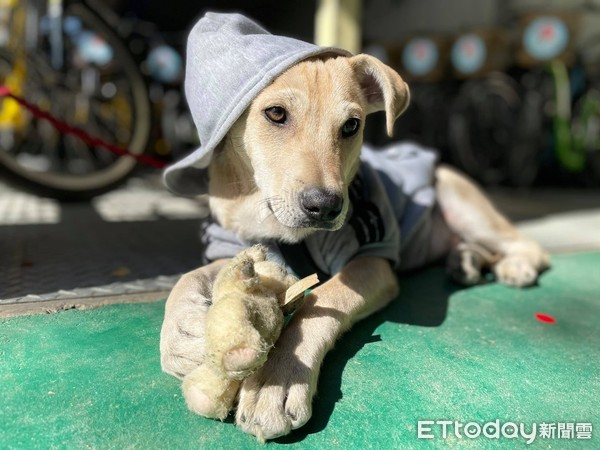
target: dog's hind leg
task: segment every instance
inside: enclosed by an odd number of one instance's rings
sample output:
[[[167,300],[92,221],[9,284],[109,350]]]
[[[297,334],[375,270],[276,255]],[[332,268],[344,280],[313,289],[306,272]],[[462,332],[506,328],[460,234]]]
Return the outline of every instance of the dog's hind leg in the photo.
[[[522,287],[534,284],[540,272],[549,267],[549,256],[538,243],[524,236],[499,212],[495,208],[490,201],[475,184],[458,172],[446,166],[441,166],[436,169],[436,190],[439,206],[445,222],[457,239],[457,244],[451,252],[448,260],[451,275],[458,281],[467,284],[479,283],[482,268],[490,267],[499,282],[513,286]]]

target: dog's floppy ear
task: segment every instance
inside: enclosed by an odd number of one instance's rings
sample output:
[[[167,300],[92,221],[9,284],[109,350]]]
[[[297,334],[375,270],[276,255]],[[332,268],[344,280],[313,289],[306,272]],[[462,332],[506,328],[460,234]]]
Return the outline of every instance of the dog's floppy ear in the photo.
[[[354,73],[366,97],[369,107],[366,114],[378,111],[385,110],[386,114],[386,126],[388,135],[392,137],[394,123],[398,116],[408,108],[410,98],[408,86],[397,72],[370,55],[361,54],[350,58],[350,63],[354,71]]]

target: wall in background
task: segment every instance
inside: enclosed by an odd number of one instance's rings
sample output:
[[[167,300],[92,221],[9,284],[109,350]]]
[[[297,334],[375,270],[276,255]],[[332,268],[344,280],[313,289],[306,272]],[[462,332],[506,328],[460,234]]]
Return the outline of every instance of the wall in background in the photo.
[[[600,76],[600,0],[423,0],[364,0],[363,25],[363,38],[366,43],[391,43],[399,41],[412,34],[422,32],[445,34],[451,34],[468,29],[498,25],[514,24],[519,14],[534,10],[577,10],[582,11],[578,28],[577,45],[588,65],[596,67],[594,72]]]
[[[452,0],[371,0],[364,2],[364,10],[363,31],[365,39],[369,41],[386,41],[399,39],[416,32],[428,32],[451,33],[469,28],[502,24],[510,20],[520,13],[531,10],[579,9],[587,7],[584,17],[586,32],[600,29],[600,0]]]
[[[546,10],[577,9],[585,11],[580,17],[576,40],[578,49],[581,53],[589,72],[596,76],[600,76],[600,0],[511,0],[507,3],[512,12],[517,13],[529,10],[542,9]]]
[[[373,0],[364,2],[363,36],[366,41],[391,41],[402,39],[410,34],[418,32],[428,32],[451,33],[461,29],[466,28],[489,25],[495,23],[500,13],[497,0],[463,0],[459,1],[431,0]]]

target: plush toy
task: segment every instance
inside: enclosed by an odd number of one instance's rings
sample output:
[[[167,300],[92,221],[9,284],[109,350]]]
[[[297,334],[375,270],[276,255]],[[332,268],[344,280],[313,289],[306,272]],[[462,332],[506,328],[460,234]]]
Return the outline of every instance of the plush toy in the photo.
[[[271,349],[280,335],[284,322],[284,314],[292,310],[303,296],[304,290],[319,281],[315,275],[300,281],[283,267],[267,259],[265,246],[256,245],[240,253],[219,272],[213,286],[212,304],[207,314],[205,327],[206,353],[204,363],[186,376],[183,381],[183,393],[189,408],[196,413],[206,417],[223,420],[232,408],[237,391],[242,380],[264,364]]]

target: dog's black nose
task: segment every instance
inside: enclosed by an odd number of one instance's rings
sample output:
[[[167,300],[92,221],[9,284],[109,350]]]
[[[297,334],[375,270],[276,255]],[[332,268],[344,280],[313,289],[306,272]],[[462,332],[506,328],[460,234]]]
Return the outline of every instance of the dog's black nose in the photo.
[[[314,188],[311,188],[300,192],[300,205],[306,215],[312,219],[320,221],[331,221],[338,217],[342,210],[343,206],[343,196],[338,192]]]

